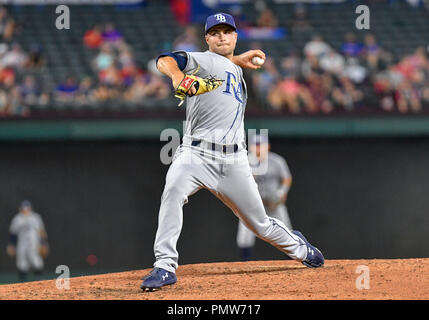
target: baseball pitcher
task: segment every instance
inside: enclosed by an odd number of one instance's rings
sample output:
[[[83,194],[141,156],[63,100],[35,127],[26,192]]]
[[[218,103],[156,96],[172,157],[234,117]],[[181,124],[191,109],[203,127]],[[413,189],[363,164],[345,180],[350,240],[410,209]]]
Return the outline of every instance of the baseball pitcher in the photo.
[[[292,182],[292,177],[288,165],[284,158],[277,154],[270,151],[270,145],[267,136],[263,135],[253,135],[251,139],[248,156],[250,165],[256,182],[258,186],[259,193],[262,199],[267,215],[283,222],[289,230],[293,228],[292,227],[285,202]],[[237,245],[240,250],[240,257],[242,261],[248,261],[251,257],[252,249],[255,243],[255,234],[245,226],[243,222],[239,220],[237,235]]]
[[[178,266],[178,253],[176,247],[183,223],[183,207],[188,201],[188,197],[203,188],[207,189],[227,205],[244,224],[248,228],[260,238],[268,242],[286,254],[310,267],[320,267],[325,262],[322,253],[308,242],[301,233],[289,230],[283,222],[267,215],[249,164],[245,142],[244,115],[247,97],[247,90],[242,68],[258,69],[251,61],[255,55],[265,60],[265,54],[259,50],[252,50],[237,56],[234,55],[237,38],[236,26],[232,16],[224,13],[217,13],[207,18],[205,26],[205,40],[209,49],[204,52],[170,52],[160,55],[157,60],[157,67],[159,71],[171,78],[175,91],[175,95],[181,102],[186,101],[186,122],[182,144],[177,148],[167,174],[159,212],[158,225],[154,246],[155,259],[154,268],[143,280],[141,288],[146,291],[152,291],[163,286],[174,284],[177,280],[175,272]]]
[[[23,201],[20,206],[20,212],[13,218],[9,229],[10,235],[10,239],[7,248],[8,255],[12,257],[16,256],[16,264],[19,276],[21,280],[26,280],[27,276],[30,271],[34,271],[35,275],[40,275],[43,270],[44,264],[43,259],[47,256],[49,249],[47,239],[47,234],[41,216],[32,210],[32,204],[28,201]]]

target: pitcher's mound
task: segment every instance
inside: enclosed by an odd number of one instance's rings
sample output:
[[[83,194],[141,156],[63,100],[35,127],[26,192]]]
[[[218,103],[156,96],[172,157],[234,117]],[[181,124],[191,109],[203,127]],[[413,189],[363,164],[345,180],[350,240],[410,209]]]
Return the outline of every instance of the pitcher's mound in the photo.
[[[172,286],[165,287],[155,292],[143,292],[139,287],[142,282],[140,278],[148,273],[150,269],[135,271],[71,278],[69,291],[56,289],[56,281],[52,280],[0,286],[0,299],[170,299],[195,299],[199,300],[216,299],[238,300],[311,299],[429,299],[429,258],[423,259],[362,260],[327,260],[323,268],[310,269],[294,261],[262,261],[184,265],[177,270],[178,282]]]

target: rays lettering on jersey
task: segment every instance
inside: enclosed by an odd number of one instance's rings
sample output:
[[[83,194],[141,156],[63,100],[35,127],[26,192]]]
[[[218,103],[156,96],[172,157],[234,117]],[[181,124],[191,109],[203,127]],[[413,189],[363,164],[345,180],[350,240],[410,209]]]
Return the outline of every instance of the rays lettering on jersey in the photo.
[[[242,84],[241,82],[237,82],[236,76],[232,73],[227,71],[224,71],[227,73],[226,88],[223,92],[225,94],[230,95],[234,94],[235,98],[238,102],[243,103],[242,88]]]

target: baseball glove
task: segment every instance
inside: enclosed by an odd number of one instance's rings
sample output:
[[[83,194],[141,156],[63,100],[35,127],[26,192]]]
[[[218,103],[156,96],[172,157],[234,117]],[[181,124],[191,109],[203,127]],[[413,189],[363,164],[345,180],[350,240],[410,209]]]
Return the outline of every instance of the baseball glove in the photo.
[[[208,78],[201,78],[197,76],[193,75],[188,75],[186,73],[184,77],[175,91],[175,96],[181,100],[178,106],[182,105],[186,96],[191,96],[198,95],[209,92],[216,89],[222,84],[223,80],[216,79],[212,77]],[[189,92],[193,86],[196,89],[194,95]]]
[[[264,206],[270,211],[274,211],[279,205],[285,202],[286,198],[286,193],[285,193],[281,190],[277,191],[279,192],[275,192],[270,196],[263,199]]]

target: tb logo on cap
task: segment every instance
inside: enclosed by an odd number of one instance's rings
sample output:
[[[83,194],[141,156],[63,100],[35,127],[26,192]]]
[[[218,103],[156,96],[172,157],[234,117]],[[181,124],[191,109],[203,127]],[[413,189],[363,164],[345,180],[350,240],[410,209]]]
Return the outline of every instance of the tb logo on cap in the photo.
[[[215,17],[217,21],[221,22],[225,22],[226,20],[225,16],[221,14],[216,14]]]

